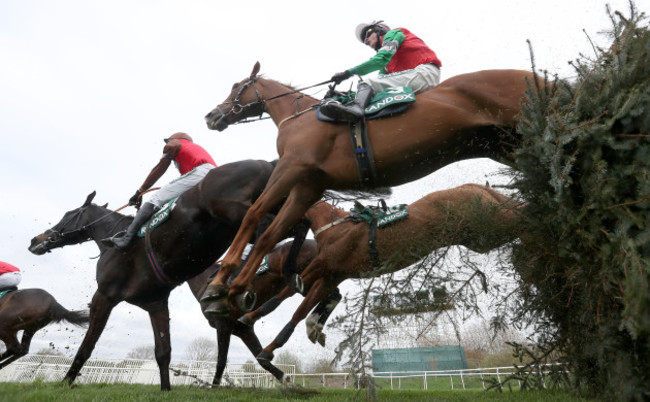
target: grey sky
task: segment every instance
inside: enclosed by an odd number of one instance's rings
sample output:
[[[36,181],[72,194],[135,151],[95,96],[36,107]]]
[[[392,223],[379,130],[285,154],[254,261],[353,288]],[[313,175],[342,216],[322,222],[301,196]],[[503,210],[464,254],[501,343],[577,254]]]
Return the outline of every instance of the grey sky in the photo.
[[[567,78],[573,72],[567,63],[581,53],[594,55],[583,28],[595,43],[606,47],[609,41],[598,32],[611,28],[604,4],[628,14],[628,1],[554,0],[524,2],[515,0],[437,2],[407,1],[342,2],[334,1],[312,5],[296,1],[265,1],[227,2],[187,0],[34,1],[4,0],[0,4],[0,129],[5,148],[0,163],[0,259],[20,267],[25,272],[21,286],[45,288],[70,310],[86,307],[96,287],[94,271],[98,250],[93,243],[59,249],[39,258],[26,251],[31,238],[58,222],[65,212],[80,206],[89,192],[97,190],[96,203],[108,203],[112,209],[124,205],[162,154],[162,138],[176,131],[185,131],[212,153],[218,164],[252,158],[275,160],[275,128],[270,120],[232,127],[221,133],[208,130],[202,117],[225,98],[232,84],[248,75],[256,61],[260,60],[262,74],[298,87],[315,84],[372,56],[372,51],[353,38],[357,23],[383,18],[390,27],[404,26],[425,40],[436,51],[443,63],[442,80],[462,73],[495,68],[531,69],[527,39],[531,39],[538,67]],[[116,308],[92,356],[121,358],[134,346],[154,343],[148,317],[143,311],[124,303]],[[396,189],[392,202],[412,202],[426,193],[468,182],[503,182],[506,178],[493,176],[500,166],[490,161],[481,160],[452,165],[422,180]],[[170,300],[173,359],[182,359],[187,343],[199,336],[214,338],[214,332],[206,323],[186,284],[174,291]],[[53,325],[33,338],[33,352],[53,342],[62,350],[76,351],[84,331],[66,329],[66,325]],[[300,301],[296,298],[256,326],[263,345],[271,341]],[[321,355],[322,348],[307,342],[302,324],[285,347],[305,358]],[[251,357],[239,340],[232,342],[230,362],[243,362]],[[179,174],[172,168],[157,184],[164,184]],[[648,11],[650,0],[636,1],[637,8]],[[307,92],[321,99],[325,86]]]

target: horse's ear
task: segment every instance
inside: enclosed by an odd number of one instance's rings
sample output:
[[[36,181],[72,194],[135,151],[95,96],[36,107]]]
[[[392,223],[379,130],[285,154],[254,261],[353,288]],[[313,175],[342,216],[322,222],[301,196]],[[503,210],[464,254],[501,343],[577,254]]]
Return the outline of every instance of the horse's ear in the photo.
[[[86,200],[84,204],[81,206],[84,207],[89,206],[91,202],[94,198],[96,194],[96,191],[94,191],[88,195]]]
[[[107,203],[103,205],[102,208],[107,208],[108,207],[108,203]]]
[[[256,77],[260,70],[260,64],[258,60],[255,64],[251,74],[250,77],[252,79]]]

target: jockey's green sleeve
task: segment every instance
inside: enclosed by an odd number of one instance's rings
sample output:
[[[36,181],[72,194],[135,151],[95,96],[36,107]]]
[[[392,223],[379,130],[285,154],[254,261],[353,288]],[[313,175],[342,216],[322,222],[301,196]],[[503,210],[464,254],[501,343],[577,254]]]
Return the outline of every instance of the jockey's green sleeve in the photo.
[[[354,74],[364,75],[374,71],[380,70],[380,74],[385,74],[385,68],[404,40],[406,35],[399,29],[395,29],[387,32],[383,38],[381,47],[374,56],[365,62],[348,70]]]

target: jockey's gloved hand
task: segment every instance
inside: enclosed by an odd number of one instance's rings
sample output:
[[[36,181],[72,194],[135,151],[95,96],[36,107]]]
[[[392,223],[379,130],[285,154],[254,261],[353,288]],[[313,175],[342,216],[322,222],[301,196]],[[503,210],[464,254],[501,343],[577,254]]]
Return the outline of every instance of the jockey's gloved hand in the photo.
[[[135,193],[129,200],[129,205],[133,205],[138,209],[139,209],[142,203],[142,199],[141,196],[142,192],[138,189]]]
[[[349,70],[345,70],[345,71],[334,74],[331,78],[331,81],[338,85],[341,82],[349,78],[353,75]]]

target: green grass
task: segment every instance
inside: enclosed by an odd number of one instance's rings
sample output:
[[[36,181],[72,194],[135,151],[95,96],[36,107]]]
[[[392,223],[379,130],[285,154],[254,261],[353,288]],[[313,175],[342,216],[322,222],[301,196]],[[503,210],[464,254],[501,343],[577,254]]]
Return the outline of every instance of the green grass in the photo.
[[[120,402],[139,401],[209,401],[213,402],[248,401],[252,402],[298,400],[313,402],[338,401],[362,400],[366,400],[364,391],[337,389],[306,389],[301,387],[268,389],[234,388],[208,389],[185,386],[174,387],[171,392],[161,392],[158,385],[90,384],[82,384],[72,388],[56,383],[33,382],[35,383],[0,383],[0,401],[49,401],[115,401]],[[558,391],[518,391],[498,393],[479,390],[461,390],[451,391],[427,390],[401,390],[379,389],[376,397],[380,401],[430,401],[453,402],[468,401],[564,402],[585,401],[586,399],[574,397],[567,393]]]

